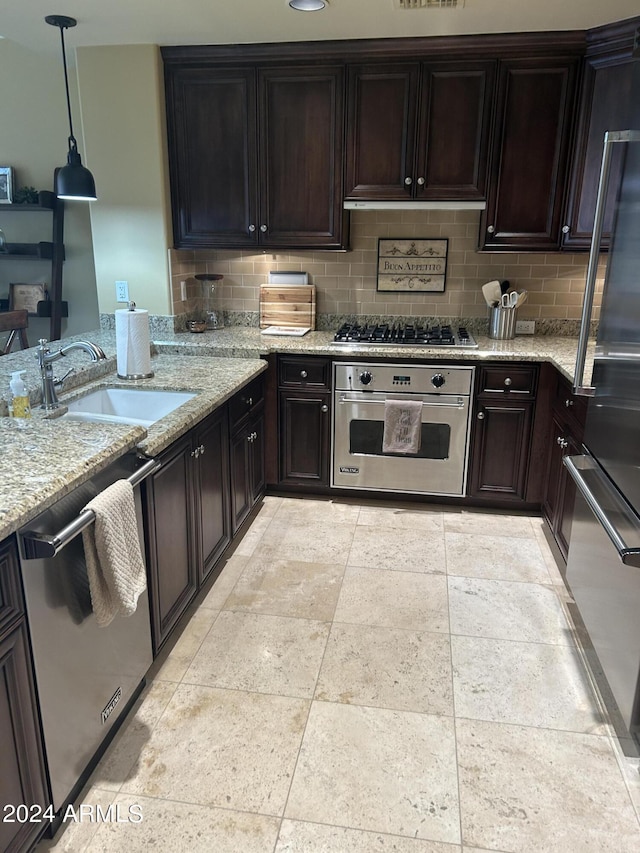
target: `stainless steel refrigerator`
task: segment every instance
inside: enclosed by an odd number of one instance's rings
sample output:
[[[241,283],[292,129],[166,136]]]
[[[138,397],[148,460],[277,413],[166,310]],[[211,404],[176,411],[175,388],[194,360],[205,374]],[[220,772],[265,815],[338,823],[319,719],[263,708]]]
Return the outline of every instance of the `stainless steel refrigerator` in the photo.
[[[605,138],[602,170],[583,312],[583,327],[579,341],[575,392],[590,395],[582,455],[565,458],[565,463],[577,486],[566,578],[577,607],[576,624],[588,632],[584,649],[626,755],[640,755],[640,61],[636,61],[633,73],[632,130],[609,132]],[[607,266],[591,385],[586,385],[583,374],[590,311],[599,253],[600,235],[611,164],[622,158],[621,178]]]

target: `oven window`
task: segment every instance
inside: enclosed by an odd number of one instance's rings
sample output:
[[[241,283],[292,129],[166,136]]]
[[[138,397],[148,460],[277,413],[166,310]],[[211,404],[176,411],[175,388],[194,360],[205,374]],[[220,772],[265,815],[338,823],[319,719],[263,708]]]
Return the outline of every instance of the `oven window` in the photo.
[[[451,435],[451,428],[449,424],[431,423],[422,423],[420,449],[417,454],[395,454],[382,452],[384,422],[379,420],[372,420],[358,419],[350,421],[349,430],[349,453],[354,454],[360,454],[417,458],[439,459],[444,460],[449,458]]]

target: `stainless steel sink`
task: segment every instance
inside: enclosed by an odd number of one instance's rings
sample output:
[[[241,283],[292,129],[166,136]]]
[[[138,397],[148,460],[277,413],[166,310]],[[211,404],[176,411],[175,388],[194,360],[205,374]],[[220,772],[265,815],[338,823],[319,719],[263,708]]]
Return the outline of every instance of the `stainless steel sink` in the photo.
[[[122,423],[149,426],[195,397],[195,393],[135,388],[102,388],[66,403],[68,411],[62,418],[80,421]]]

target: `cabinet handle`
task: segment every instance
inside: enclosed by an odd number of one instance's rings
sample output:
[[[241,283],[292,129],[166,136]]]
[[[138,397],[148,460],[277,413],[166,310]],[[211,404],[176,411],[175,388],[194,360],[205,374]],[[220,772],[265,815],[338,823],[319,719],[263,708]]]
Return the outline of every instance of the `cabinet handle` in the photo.
[[[256,227],[254,224],[250,224],[248,228],[249,232],[253,233],[256,229]]]
[[[574,405],[574,401],[569,399],[565,400],[565,407],[569,408],[570,407]]]
[[[200,445],[199,447],[200,455],[204,455],[206,449],[204,445]]]
[[[562,233],[564,234],[568,234],[570,231],[570,226],[568,225],[564,225],[562,228]]]
[[[247,441],[250,442],[254,441],[253,440],[253,434],[249,434],[247,437]]]
[[[489,234],[493,234],[495,232],[495,228],[493,225],[489,225],[491,226],[488,226],[487,231]]]
[[[404,180],[404,182],[406,186],[409,186],[413,183],[413,179],[410,177],[406,177]]]
[[[247,404],[250,408],[253,404],[253,400],[252,397],[248,397],[250,398],[247,398]]]
[[[485,416],[484,412],[479,412],[477,415],[477,419],[482,420],[486,417]]]
[[[301,370],[300,373],[301,378],[306,379],[308,375],[307,371],[305,370]]]
[[[264,224],[260,226],[260,231],[264,233],[267,231],[267,226],[268,225]]]
[[[504,385],[508,387],[509,386],[511,386],[512,382],[511,378],[507,377],[504,381]]]
[[[559,436],[558,438],[557,436],[557,443],[560,447],[560,448],[564,449],[568,446],[569,442],[565,439],[563,437]]]
[[[328,412],[328,406],[327,404],[323,404],[321,407],[321,412],[325,413]]]
[[[192,458],[197,458],[199,454],[199,448],[194,449],[196,450],[191,451],[191,454],[190,454]]]
[[[424,186],[425,182],[425,178],[423,177],[419,177],[417,180],[417,184],[420,186]]]

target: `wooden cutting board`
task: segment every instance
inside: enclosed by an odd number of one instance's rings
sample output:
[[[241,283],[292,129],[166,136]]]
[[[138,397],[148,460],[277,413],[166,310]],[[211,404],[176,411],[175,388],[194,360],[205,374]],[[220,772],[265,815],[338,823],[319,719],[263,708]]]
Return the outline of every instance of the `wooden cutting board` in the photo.
[[[277,285],[263,284],[260,288],[260,327],[265,328],[272,325],[293,328],[308,327],[315,330],[316,300],[316,290],[315,285]]]

